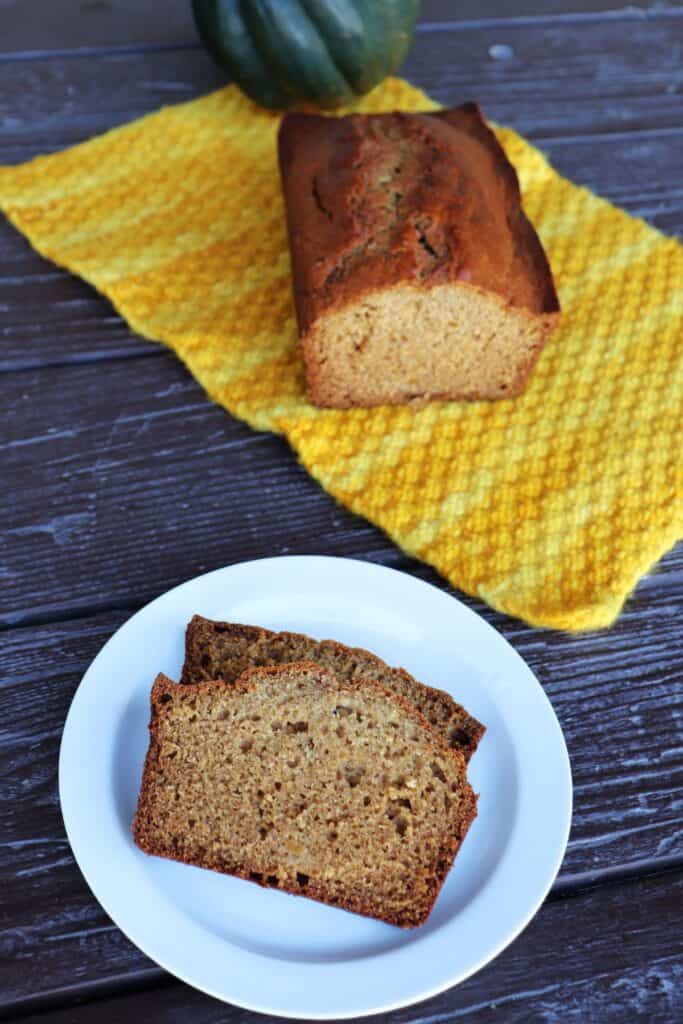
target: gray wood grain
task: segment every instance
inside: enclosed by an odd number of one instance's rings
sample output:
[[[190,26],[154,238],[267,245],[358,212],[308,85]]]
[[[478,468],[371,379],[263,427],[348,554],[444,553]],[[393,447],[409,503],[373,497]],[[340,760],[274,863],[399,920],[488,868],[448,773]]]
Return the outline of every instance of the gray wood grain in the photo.
[[[679,675],[683,644],[673,624],[683,609],[683,599],[657,592],[641,602],[638,596],[610,634],[577,638],[533,630],[487,610],[484,615],[504,632],[538,674],[556,710],[568,741],[575,787],[574,819],[568,852],[555,891],[562,895],[609,877],[683,864],[683,809],[678,798],[683,784],[683,758]],[[0,834],[3,838],[0,881],[4,896],[0,910],[0,989],[7,1001],[38,997],[51,998],[66,986],[113,984],[116,979],[153,980],[160,974],[121,936],[89,894],[70,853],[61,822],[57,789],[57,762],[62,723],[80,677],[105,640],[129,614],[123,611],[38,627],[8,630],[0,635],[0,669],[3,721],[0,731]],[[402,559],[396,564],[434,582],[426,568]]]
[[[503,1021],[507,1024],[575,1024],[628,1022],[632,1024],[674,1024],[683,1015],[683,934],[679,927],[679,911],[683,896],[683,878],[679,875],[643,879],[547,902],[526,930],[495,962],[459,986],[423,1003],[374,1018],[380,1024],[435,1024],[455,1020],[480,1024]],[[253,1014],[218,1002],[176,982],[147,991],[26,1018],[27,1024],[105,1024],[130,1020],[154,1024],[191,1021],[195,1024],[234,1024],[256,1019]],[[97,996],[98,990],[80,990],[80,998]],[[138,986],[143,979],[132,976],[130,984]],[[71,994],[65,990],[60,997],[67,1002]],[[265,1022],[276,1018],[258,1017]],[[104,982],[99,992],[107,992]]]
[[[568,22],[554,18],[442,25],[423,25],[402,73],[446,104],[476,97],[493,117],[538,139],[680,127],[681,45],[683,38],[683,10],[659,11],[644,19],[632,9],[617,17]],[[18,147],[51,150],[167,104],[180,102],[223,84],[224,78],[201,48],[99,54],[66,58],[0,61],[0,160],[12,162]]]
[[[42,366],[57,366],[77,362],[136,356],[162,352],[159,346],[134,335],[106,300],[81,280],[60,270],[38,256],[8,223],[0,216],[0,372]]]
[[[172,584],[221,562],[278,553],[330,550],[349,555],[387,549],[386,539],[368,524],[336,507],[296,462],[284,440],[254,433],[212,404],[178,361],[169,354],[158,358],[112,361],[105,368],[89,365],[6,374],[0,380],[4,426],[0,451],[7,486],[0,491],[0,516],[8,543],[0,549],[0,621],[10,624],[36,617],[140,602]]]
[[[31,0],[30,17],[26,17],[26,0],[3,0],[0,4],[0,37],[3,51],[9,53],[21,51],[140,45],[178,45],[198,42],[188,0],[165,0],[161,16],[157,5],[126,0]],[[422,20],[426,22],[492,18],[607,11],[628,6],[615,0],[493,0],[487,3],[469,0],[422,0]],[[632,8],[645,10],[679,6],[681,0],[639,0]]]

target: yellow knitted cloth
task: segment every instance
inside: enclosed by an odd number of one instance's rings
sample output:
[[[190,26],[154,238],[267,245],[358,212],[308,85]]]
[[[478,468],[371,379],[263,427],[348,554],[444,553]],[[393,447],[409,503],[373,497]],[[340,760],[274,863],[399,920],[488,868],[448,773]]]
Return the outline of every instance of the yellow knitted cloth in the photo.
[[[341,503],[382,527],[403,549],[435,566],[452,584],[529,623],[575,630],[609,625],[640,575],[683,533],[681,434],[683,425],[683,251],[678,243],[559,176],[538,151],[509,129],[497,133],[520,176],[526,210],[541,234],[556,276],[565,318],[542,355],[527,392],[516,400],[491,403],[432,403],[420,409],[402,407],[344,411],[318,410],[306,402],[290,290],[289,262],[275,151],[277,116],[257,108],[232,86],[198,100],[167,109],[64,152],[0,171],[0,206],[40,253],[86,279],[108,297],[136,332],[171,346],[214,400],[256,428],[284,433],[311,474]],[[356,107],[365,111],[433,109],[434,104],[406,82],[391,78]]]

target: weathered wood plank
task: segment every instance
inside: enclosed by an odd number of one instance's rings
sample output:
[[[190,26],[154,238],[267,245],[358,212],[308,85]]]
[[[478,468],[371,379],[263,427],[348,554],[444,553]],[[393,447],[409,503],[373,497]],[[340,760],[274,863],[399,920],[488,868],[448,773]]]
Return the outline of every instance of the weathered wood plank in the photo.
[[[583,1024],[587,1021],[671,1024],[683,1014],[683,940],[678,909],[683,899],[683,877],[670,875],[637,880],[547,902],[521,936],[491,964],[459,986],[421,1004],[377,1017],[379,1024],[425,1024],[460,1019],[473,1023],[505,1020],[506,1024],[527,1024],[531,1020],[551,1024]],[[128,1020],[149,1023],[189,1020],[196,1024],[226,1024],[257,1019],[248,1012],[221,1003],[176,982],[144,991],[26,1018],[27,1024],[99,1024]],[[77,990],[78,997],[92,998],[114,986],[106,980],[106,966],[99,983],[89,991]],[[14,1004],[28,1008],[46,1001],[36,994]],[[72,1004],[73,994],[66,988],[56,998]],[[119,978],[119,987],[125,992],[126,981]],[[139,985],[140,974],[130,980]]]
[[[133,45],[171,45],[186,44],[197,40],[189,3],[184,0],[165,0],[163,18],[154,5],[134,3],[124,5],[96,1],[85,3],[81,0],[31,0],[31,18],[23,17],[26,0],[3,0],[0,16],[0,35],[3,52],[69,50],[85,47],[107,47]],[[566,13],[608,11],[626,5],[615,0],[518,0],[514,5],[514,16],[561,15]],[[459,20],[510,17],[510,5],[504,0],[490,0],[486,5],[476,0],[458,0],[456,11]],[[421,21],[426,22],[451,21],[454,17],[453,0],[422,0]],[[631,9],[657,9],[677,5],[661,0],[641,0]]]
[[[563,23],[551,19],[517,23],[513,19],[489,26],[485,22],[423,27],[402,70],[405,76],[443,101],[452,103],[475,97],[480,100],[492,117],[539,139],[577,134],[680,127],[679,90],[683,75],[677,51],[683,37],[683,15],[665,12],[645,19],[632,10],[621,17]],[[12,160],[12,150],[20,145],[33,152],[51,150],[167,104],[191,98],[224,82],[224,77],[201,48],[192,48],[72,57],[63,60],[33,59],[0,63],[0,122],[2,129],[0,160]]]
[[[657,591],[635,599],[610,633],[576,638],[531,629],[486,609],[483,613],[510,639],[539,675],[563,725],[571,755],[575,789],[575,812],[569,848],[557,886],[562,893],[609,876],[616,870],[638,872],[683,862],[683,808],[677,796],[683,786],[683,749],[680,743],[680,667],[683,643],[676,621],[683,611],[683,593],[676,597]],[[113,611],[100,616],[39,627],[9,630],[0,635],[0,675],[3,697],[3,724],[0,734],[0,767],[4,796],[0,806],[0,832],[4,843],[0,880],[5,896],[0,914],[3,936],[0,952],[0,990],[10,1000],[56,992],[64,986],[96,983],[156,970],[124,940],[90,896],[73,861],[63,831],[57,796],[57,762],[62,722],[80,677],[98,649],[129,613]],[[396,557],[396,564],[435,583],[435,577],[425,566]]]
[[[0,733],[0,762],[8,773],[3,776],[0,812],[2,899],[0,903],[0,1004],[27,996],[74,988],[85,982],[131,976],[137,971],[158,979],[160,971],[144,959],[109,921],[91,895],[74,862],[62,825],[57,788],[57,765],[62,726],[70,700],[83,671],[105,639],[127,616],[119,612],[100,617],[38,630],[16,630],[0,636],[0,684],[4,705],[12,705],[16,718],[4,715]]]
[[[0,372],[42,366],[56,366],[77,361],[92,361],[161,352],[159,346],[133,334],[104,298],[79,278],[68,274],[41,258],[0,215]]]
[[[161,357],[108,363],[106,369],[90,365],[3,375],[0,389],[4,423],[0,445],[5,486],[0,493],[0,516],[8,543],[0,551],[0,622],[15,623],[30,617],[62,613],[138,602],[212,565],[266,554],[326,550],[348,555],[387,549],[386,539],[370,525],[336,507],[296,462],[285,442],[272,436],[256,434],[215,407],[176,359],[168,353]]]

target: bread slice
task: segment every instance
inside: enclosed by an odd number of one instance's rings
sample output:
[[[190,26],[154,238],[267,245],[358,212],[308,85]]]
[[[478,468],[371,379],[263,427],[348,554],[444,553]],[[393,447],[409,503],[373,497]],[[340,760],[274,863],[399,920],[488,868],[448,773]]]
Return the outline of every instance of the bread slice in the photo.
[[[279,130],[279,156],[293,274],[293,290],[309,395],[315,405],[341,408],[445,399],[497,399],[514,397],[524,389],[540,352],[558,321],[560,308],[549,264],[538,236],[523,211],[517,174],[475,103],[467,103],[457,108],[427,113],[393,113],[332,118],[300,113],[286,114]]]
[[[476,797],[468,783],[463,755],[440,745],[423,719],[407,702],[370,681],[346,681],[310,662],[251,669],[228,687],[223,681],[178,685],[159,674],[151,692],[150,742],[133,829],[136,844],[145,852],[231,874],[405,927],[424,923],[476,812]]]
[[[340,680],[370,679],[408,700],[442,735],[447,744],[461,751],[468,761],[485,732],[485,727],[443,691],[429,687],[417,681],[403,669],[390,667],[378,657],[360,648],[352,648],[331,640],[317,641],[305,635],[289,632],[276,633],[259,627],[214,621],[195,615],[187,626],[185,658],[181,683],[192,683],[219,678],[231,682],[249,667],[306,660],[314,662],[333,671]]]

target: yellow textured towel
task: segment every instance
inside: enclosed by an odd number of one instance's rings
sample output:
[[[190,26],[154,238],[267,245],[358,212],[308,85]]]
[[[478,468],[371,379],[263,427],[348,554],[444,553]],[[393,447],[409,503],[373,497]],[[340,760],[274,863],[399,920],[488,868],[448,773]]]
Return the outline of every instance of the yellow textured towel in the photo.
[[[378,524],[407,551],[432,564],[455,585],[502,610],[535,624],[576,630],[609,625],[640,575],[683,533],[682,465],[683,389],[683,251],[678,243],[559,176],[539,152],[511,131],[500,129],[499,138],[519,172],[526,209],[549,252],[565,316],[542,356],[526,393],[516,400],[491,403],[432,403],[418,410],[406,407],[343,411],[318,410],[306,402],[290,292],[289,263],[275,149],[277,116],[256,108],[232,86],[198,100],[167,109],[60,154],[0,170],[0,206],[40,253],[86,279],[105,294],[138,333],[171,345],[214,400],[256,428],[284,433],[314,477],[344,505]],[[359,104],[362,111],[433,109],[433,103],[405,82],[392,78]]]

